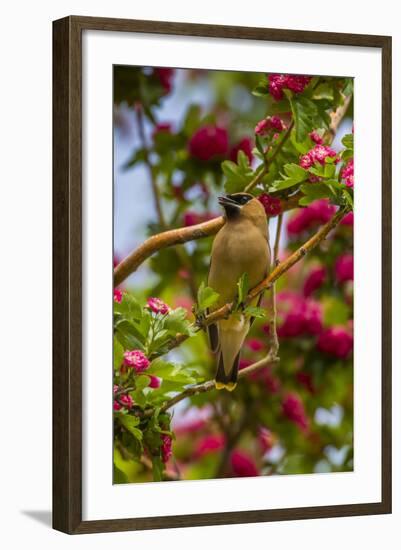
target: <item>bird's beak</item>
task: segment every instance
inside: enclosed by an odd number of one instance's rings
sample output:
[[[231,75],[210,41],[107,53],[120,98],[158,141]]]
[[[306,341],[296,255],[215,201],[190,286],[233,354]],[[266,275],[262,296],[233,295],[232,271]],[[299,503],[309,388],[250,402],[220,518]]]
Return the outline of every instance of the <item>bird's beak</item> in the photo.
[[[239,211],[242,207],[238,204],[232,199],[226,196],[221,196],[219,197],[218,198],[218,203],[226,210],[234,210]]]

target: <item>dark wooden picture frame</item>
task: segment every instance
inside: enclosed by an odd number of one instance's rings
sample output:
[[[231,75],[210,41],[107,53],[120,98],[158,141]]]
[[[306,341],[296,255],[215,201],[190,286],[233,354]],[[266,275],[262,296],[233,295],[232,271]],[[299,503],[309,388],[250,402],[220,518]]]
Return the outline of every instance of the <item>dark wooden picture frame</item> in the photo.
[[[70,16],[53,22],[53,302],[53,528],[71,534],[210,525],[230,524],[390,513],[391,509],[391,37],[382,36],[239,27]],[[82,115],[81,108],[82,34],[84,30],[122,31],[127,32],[304,43],[379,48],[382,53],[382,447],[382,501],[372,503],[202,514],[176,516],[82,521],[82,307],[81,298],[82,282],[81,131]]]

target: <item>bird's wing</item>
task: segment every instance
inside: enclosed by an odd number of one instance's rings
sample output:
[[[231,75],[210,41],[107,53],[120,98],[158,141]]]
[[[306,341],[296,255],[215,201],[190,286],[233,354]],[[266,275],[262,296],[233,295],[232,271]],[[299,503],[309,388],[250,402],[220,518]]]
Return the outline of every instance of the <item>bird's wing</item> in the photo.
[[[216,323],[214,323],[207,326],[207,331],[209,340],[209,344],[210,348],[213,353],[217,353],[219,350],[219,338],[218,327]],[[206,312],[207,316],[209,313],[209,309],[207,309]]]

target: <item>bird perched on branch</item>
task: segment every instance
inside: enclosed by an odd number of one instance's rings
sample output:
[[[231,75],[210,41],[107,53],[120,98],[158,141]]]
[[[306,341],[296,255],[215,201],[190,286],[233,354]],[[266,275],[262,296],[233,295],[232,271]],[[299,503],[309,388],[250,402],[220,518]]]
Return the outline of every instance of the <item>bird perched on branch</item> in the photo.
[[[212,248],[208,283],[219,295],[219,300],[210,308],[210,312],[236,300],[239,280],[246,272],[248,278],[249,289],[253,288],[267,276],[270,266],[270,252],[267,221],[264,208],[258,200],[248,193],[237,193],[224,196],[218,199],[225,212],[226,223],[215,237]],[[239,361],[241,348],[252,323],[252,319],[248,318],[240,311],[236,311],[227,319],[220,320],[208,327],[209,338],[211,349],[217,356],[217,370],[215,378],[215,385],[217,389],[225,389],[232,391],[235,387],[237,382]],[[251,305],[259,305],[261,298],[260,294]]]

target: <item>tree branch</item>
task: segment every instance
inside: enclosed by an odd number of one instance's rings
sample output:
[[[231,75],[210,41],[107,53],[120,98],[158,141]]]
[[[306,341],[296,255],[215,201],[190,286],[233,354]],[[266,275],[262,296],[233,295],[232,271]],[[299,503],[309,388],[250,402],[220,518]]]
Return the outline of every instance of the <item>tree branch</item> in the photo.
[[[136,271],[141,264],[155,253],[161,249],[206,237],[216,234],[223,226],[225,222],[224,217],[219,217],[201,224],[166,231],[150,237],[116,266],[114,270],[114,287],[118,286],[131,274]],[[349,96],[344,99],[344,104],[337,109],[331,116],[330,134],[332,139],[333,138],[349,106],[352,96]],[[283,212],[299,207],[298,202],[303,195],[300,191],[286,199],[282,199],[280,204],[282,213]],[[260,181],[255,179],[248,185],[248,189],[252,188]],[[281,148],[278,147],[273,155],[276,155]],[[264,177],[265,173],[258,177]],[[287,130],[291,128],[291,124]],[[271,163],[273,156],[269,162]]]
[[[214,235],[222,228],[225,222],[225,218],[221,216],[200,224],[169,230],[150,237],[116,266],[114,270],[114,286],[116,287],[122,283],[129,275],[136,271],[141,264],[159,250],[194,240]],[[303,195],[298,193],[285,200],[281,200],[281,209],[283,212],[298,207],[298,200]]]

